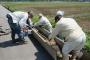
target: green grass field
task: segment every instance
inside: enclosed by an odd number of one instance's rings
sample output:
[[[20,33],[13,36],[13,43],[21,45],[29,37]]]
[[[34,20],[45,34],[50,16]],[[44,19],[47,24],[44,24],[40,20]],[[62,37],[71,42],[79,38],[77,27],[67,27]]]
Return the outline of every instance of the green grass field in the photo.
[[[67,17],[68,16],[75,15],[73,18],[76,19],[76,20],[80,25],[86,33],[87,37],[87,41],[85,47],[86,51],[90,52],[90,3],[82,2],[83,3],[79,2],[17,2],[19,3],[12,2],[14,3],[10,2],[8,3],[3,3],[2,2],[3,6],[8,7],[12,10],[14,11],[19,10],[24,11],[28,11],[32,10],[35,15],[35,18],[34,16],[33,20],[35,23],[38,19],[38,17],[36,16],[38,13],[42,13],[47,16],[50,21],[51,21],[52,25],[54,25],[54,21],[53,21],[56,11],[61,10],[65,11],[65,16]],[[80,14],[79,16],[76,15]],[[85,15],[86,14],[88,15]]]

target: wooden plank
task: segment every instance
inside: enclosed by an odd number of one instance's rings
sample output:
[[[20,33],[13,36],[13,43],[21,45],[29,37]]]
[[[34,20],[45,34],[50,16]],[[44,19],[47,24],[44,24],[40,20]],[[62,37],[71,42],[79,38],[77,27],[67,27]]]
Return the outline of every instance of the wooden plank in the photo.
[[[38,30],[42,33],[44,33],[42,34],[48,38],[49,34],[50,35],[49,31],[47,31],[47,30],[43,28],[37,27]],[[64,43],[64,40],[59,39],[61,38],[55,37],[55,41],[58,42],[56,43],[62,47]]]
[[[62,56],[62,55],[57,45],[51,45],[49,44],[49,40],[43,37],[36,29],[32,29],[32,32],[35,38],[37,38],[37,39],[40,43],[48,52],[53,58],[55,60],[57,60],[57,57],[61,58]]]

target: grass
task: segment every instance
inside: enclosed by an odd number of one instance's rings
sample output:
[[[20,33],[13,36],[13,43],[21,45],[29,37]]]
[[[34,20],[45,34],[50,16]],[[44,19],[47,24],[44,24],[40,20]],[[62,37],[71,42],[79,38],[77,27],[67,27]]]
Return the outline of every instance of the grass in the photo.
[[[78,14],[84,14],[88,13],[89,15],[84,16],[80,16],[74,17],[76,20],[80,25],[86,33],[87,37],[87,40],[85,45],[85,49],[89,52],[90,52],[90,15],[89,17],[90,13],[90,3],[86,3],[74,2],[67,2],[69,3],[65,2],[50,2],[52,3],[48,2],[23,2],[25,3],[21,2],[15,3],[16,2],[11,3],[13,2],[9,2],[7,3],[3,3],[3,6],[9,7],[10,9],[15,11],[18,10],[25,11],[29,11],[30,9],[34,11],[35,15],[33,19],[33,21],[34,23],[38,21],[38,17],[37,14],[41,12],[42,13],[48,17],[53,26],[55,25],[53,19],[54,21],[54,17],[57,10],[64,10],[65,12],[65,16],[71,15],[75,14],[73,15]]]
[[[63,10],[66,11],[66,14],[65,15],[71,15],[71,14],[90,13],[90,8],[89,7],[90,7],[90,3],[70,2],[67,3],[67,2],[52,2],[50,3],[50,2],[43,2],[42,4],[41,2],[25,2],[24,4],[23,2],[18,2],[18,3],[16,3],[14,2],[12,3],[12,2],[9,2],[9,3],[4,3],[5,4],[5,6],[9,6],[11,10],[12,9],[12,10],[25,10],[23,8],[28,8],[28,11],[30,8],[34,8],[42,12],[42,10],[45,10],[47,12],[46,10],[48,9],[49,12],[52,10],[57,10],[60,9],[60,10]],[[53,14],[51,14],[52,16]],[[46,10],[45,9],[46,9]],[[47,14],[47,13],[46,14]]]
[[[85,50],[88,52],[90,52],[90,32],[86,32],[87,36],[87,38],[85,46]]]

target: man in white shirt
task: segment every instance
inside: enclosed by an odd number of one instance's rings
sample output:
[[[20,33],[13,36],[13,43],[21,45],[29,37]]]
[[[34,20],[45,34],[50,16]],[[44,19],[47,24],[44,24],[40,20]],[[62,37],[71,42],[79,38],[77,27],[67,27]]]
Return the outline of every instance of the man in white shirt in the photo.
[[[52,30],[52,26],[50,22],[43,14],[39,14],[39,20],[36,24],[35,22],[35,26],[40,26],[44,28],[50,32],[51,34]]]
[[[76,58],[77,57],[81,55],[82,55],[81,49],[83,48],[86,40],[86,38],[85,34],[82,30],[82,29],[77,23],[74,19],[70,18],[66,18],[62,17],[64,14],[64,12],[62,11],[57,11],[57,13],[55,19],[56,25],[54,29],[49,37],[50,41],[51,40],[54,38],[55,38],[56,35],[60,34],[64,37],[65,41],[62,49],[63,59],[64,60],[69,60],[69,56],[68,56],[71,51],[74,51],[74,53],[72,57],[72,60],[75,60]]]
[[[18,34],[19,39],[17,39],[21,42],[24,42],[24,34],[20,31],[25,31],[25,30],[28,25],[31,26],[33,25],[29,23],[33,23],[31,21],[31,20],[33,16],[32,13],[28,12],[16,11],[15,12],[7,14],[8,22],[10,26],[11,30],[11,36],[13,43],[14,43],[18,42],[15,40],[15,34]],[[29,21],[30,19],[30,22]]]

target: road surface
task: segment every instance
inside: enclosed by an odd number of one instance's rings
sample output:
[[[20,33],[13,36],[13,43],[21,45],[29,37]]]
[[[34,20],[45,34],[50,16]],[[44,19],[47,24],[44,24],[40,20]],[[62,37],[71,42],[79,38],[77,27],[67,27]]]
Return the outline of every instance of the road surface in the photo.
[[[27,44],[20,45],[18,44],[13,44],[11,43],[11,39],[10,34],[8,35],[0,36],[0,60],[52,60],[51,56],[47,53],[43,47],[38,43],[36,39],[31,36],[28,37],[30,38],[26,37],[25,36],[25,40],[27,41]],[[4,30],[5,29],[9,29],[9,24],[8,26],[7,19],[5,17],[6,14],[10,12],[11,11],[9,11],[0,5],[0,26],[2,26]]]

